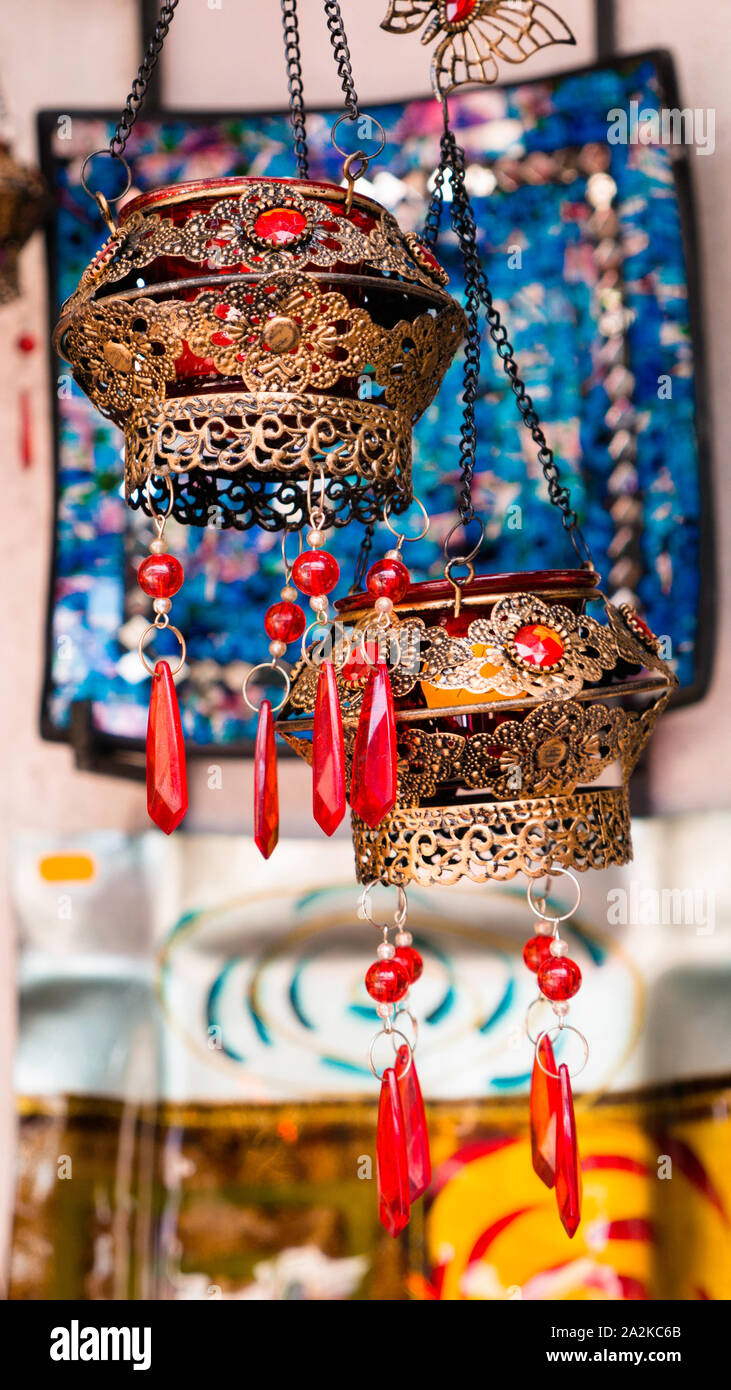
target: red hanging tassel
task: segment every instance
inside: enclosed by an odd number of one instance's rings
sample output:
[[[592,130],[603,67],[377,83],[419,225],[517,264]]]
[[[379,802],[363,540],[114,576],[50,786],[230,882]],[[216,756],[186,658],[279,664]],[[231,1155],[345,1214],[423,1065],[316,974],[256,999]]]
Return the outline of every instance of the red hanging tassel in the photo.
[[[152,681],[146,744],[147,806],[150,819],[168,835],[180,824],[188,808],[187,780],[185,750],[178,700],[170,667],[167,661],[159,660],[155,666]]]
[[[386,662],[380,658],[370,671],[361,709],[354,747],[350,802],[353,810],[369,827],[375,828],[394,806],[397,794],[397,748],[395,715],[392,691]]]
[[[548,1188],[553,1188],[556,1177],[556,1134],[557,1118],[560,1105],[560,1084],[553,1050],[548,1036],[544,1035],[539,1042],[533,1067],[530,1095],[530,1116],[532,1159],[535,1172]]]
[[[400,1096],[406,1129],[409,1187],[410,1199],[412,1203],[424,1194],[431,1182],[431,1160],[424,1102],[413,1057],[409,1060],[410,1049],[403,1043],[397,1052],[396,1069]]]
[[[559,1103],[556,1132],[556,1177],[555,1182],[557,1203],[560,1217],[569,1237],[573,1237],[580,1223],[583,1190],[581,1168],[578,1150],[572,1092],[568,1068],[563,1063],[559,1068]]]
[[[279,836],[279,810],[276,743],[271,702],[264,700],[259,710],[254,760],[254,836],[256,845],[265,859],[269,858],[277,845]]]
[[[344,817],[346,806],[345,783],[345,760],[343,726],[334,665],[329,658],[320,664],[313,727],[313,813],[315,821],[327,835],[332,835]]]
[[[384,1071],[381,1086],[378,1116],[377,1139],[377,1161],[379,1208],[379,1219],[388,1233],[395,1237],[408,1224],[410,1213],[409,1180],[406,1128],[395,1068],[389,1068]]]

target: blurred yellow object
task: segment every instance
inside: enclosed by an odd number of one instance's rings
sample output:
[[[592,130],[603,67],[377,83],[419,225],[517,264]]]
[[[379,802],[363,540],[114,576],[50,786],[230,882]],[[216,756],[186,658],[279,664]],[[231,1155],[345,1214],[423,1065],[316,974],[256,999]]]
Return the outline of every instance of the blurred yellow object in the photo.
[[[49,882],[70,881],[87,881],[93,879],[96,873],[95,861],[90,854],[78,853],[57,853],[44,856],[39,861],[39,873],[41,878]]]

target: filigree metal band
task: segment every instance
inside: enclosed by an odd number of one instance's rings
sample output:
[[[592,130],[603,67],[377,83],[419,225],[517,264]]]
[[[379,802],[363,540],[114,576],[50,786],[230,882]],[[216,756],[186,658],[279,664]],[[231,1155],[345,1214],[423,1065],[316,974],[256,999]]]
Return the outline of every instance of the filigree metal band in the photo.
[[[628,789],[588,789],[573,795],[413,810],[398,808],[373,831],[354,815],[353,830],[357,875],[360,882],[377,881],[392,884],[451,885],[464,878],[477,882],[512,879],[519,871],[535,879],[556,866],[581,871],[627,863],[632,857]]]

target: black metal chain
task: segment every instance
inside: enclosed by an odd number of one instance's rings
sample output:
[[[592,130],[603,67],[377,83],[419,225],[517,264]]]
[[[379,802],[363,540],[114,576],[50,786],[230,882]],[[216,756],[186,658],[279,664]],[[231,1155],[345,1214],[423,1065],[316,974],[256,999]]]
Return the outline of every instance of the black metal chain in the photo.
[[[156,66],[178,4],[180,0],[163,0],[158,20],[128,97],[123,111],[109,144],[109,153],[115,158],[123,158],[128,139],[145,98],[152,73]]]
[[[470,521],[475,514],[471,496],[477,441],[474,407],[478,389],[481,341],[478,304],[484,308],[491,337],[510,381],[523,424],[538,447],[538,458],[547,486],[550,501],[561,513],[563,526],[567,531],[581,563],[593,566],[591,551],[579,527],[577,514],[572,508],[569,488],[561,482],[560,472],[518,368],[513,347],[492,296],[478,251],[476,221],[466,185],[465,154],[449,127],[445,109],[445,130],[441,139],[440,162],[427,221],[428,234],[435,242],[441,217],[445,171],[449,168],[452,188],[452,224],[460,246],[465,273],[468,330],[465,355],[464,419],[460,443],[462,482],[459,509],[462,522]]]
[[[359,593],[363,587],[372,549],[376,521],[371,519],[366,525],[362,542],[359,551],[354,572],[354,578],[351,593]]]
[[[299,177],[305,180],[309,179],[309,167],[306,128],[306,115],[302,71],[299,25],[297,10],[297,0],[281,0],[285,50],[289,97],[290,118],[294,140],[294,146]]]
[[[325,0],[324,7],[333,50],[344,94],[346,111],[353,122],[359,119],[361,112],[353,77],[350,51],[342,17],[339,0]]]

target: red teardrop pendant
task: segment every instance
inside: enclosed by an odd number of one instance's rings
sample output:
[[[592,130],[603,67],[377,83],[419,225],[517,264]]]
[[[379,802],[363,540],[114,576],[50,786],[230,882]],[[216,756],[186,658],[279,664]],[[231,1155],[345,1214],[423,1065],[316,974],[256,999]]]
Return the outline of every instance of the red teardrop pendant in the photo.
[[[531,1082],[530,1099],[530,1113],[532,1160],[535,1172],[548,1188],[554,1187],[556,1173],[556,1132],[557,1118],[560,1105],[560,1086],[554,1054],[549,1038],[543,1035],[536,1051]]]
[[[345,760],[343,726],[334,665],[331,660],[325,660],[320,664],[313,727],[313,813],[315,821],[327,835],[332,835],[344,817],[346,806],[345,783]]]
[[[397,793],[397,760],[396,725],[392,691],[386,663],[379,659],[370,672],[363,700],[354,746],[350,801],[352,809],[370,828],[375,828],[394,806]]]
[[[180,824],[187,810],[188,804],[186,763],[184,742],[177,696],[168,661],[160,660],[154,665],[147,731],[146,756],[147,788],[147,808],[150,819],[168,835]]]
[[[387,1068],[383,1074],[379,1103],[377,1137],[377,1163],[379,1206],[379,1219],[388,1233],[395,1237],[408,1224],[410,1212],[409,1183],[406,1128],[395,1068]]]
[[[406,1129],[409,1187],[410,1199],[412,1203],[426,1191],[431,1181],[431,1162],[424,1102],[413,1057],[409,1063],[409,1049],[404,1043],[398,1050],[396,1064],[399,1091]]]
[[[556,1197],[561,1220],[569,1237],[573,1237],[580,1223],[583,1190],[581,1169],[578,1150],[572,1092],[568,1068],[562,1064],[559,1068],[559,1079],[560,1095],[556,1134]]]
[[[263,857],[269,859],[277,844],[279,836],[279,810],[276,741],[271,703],[265,699],[260,706],[254,756],[254,836],[255,842]]]

